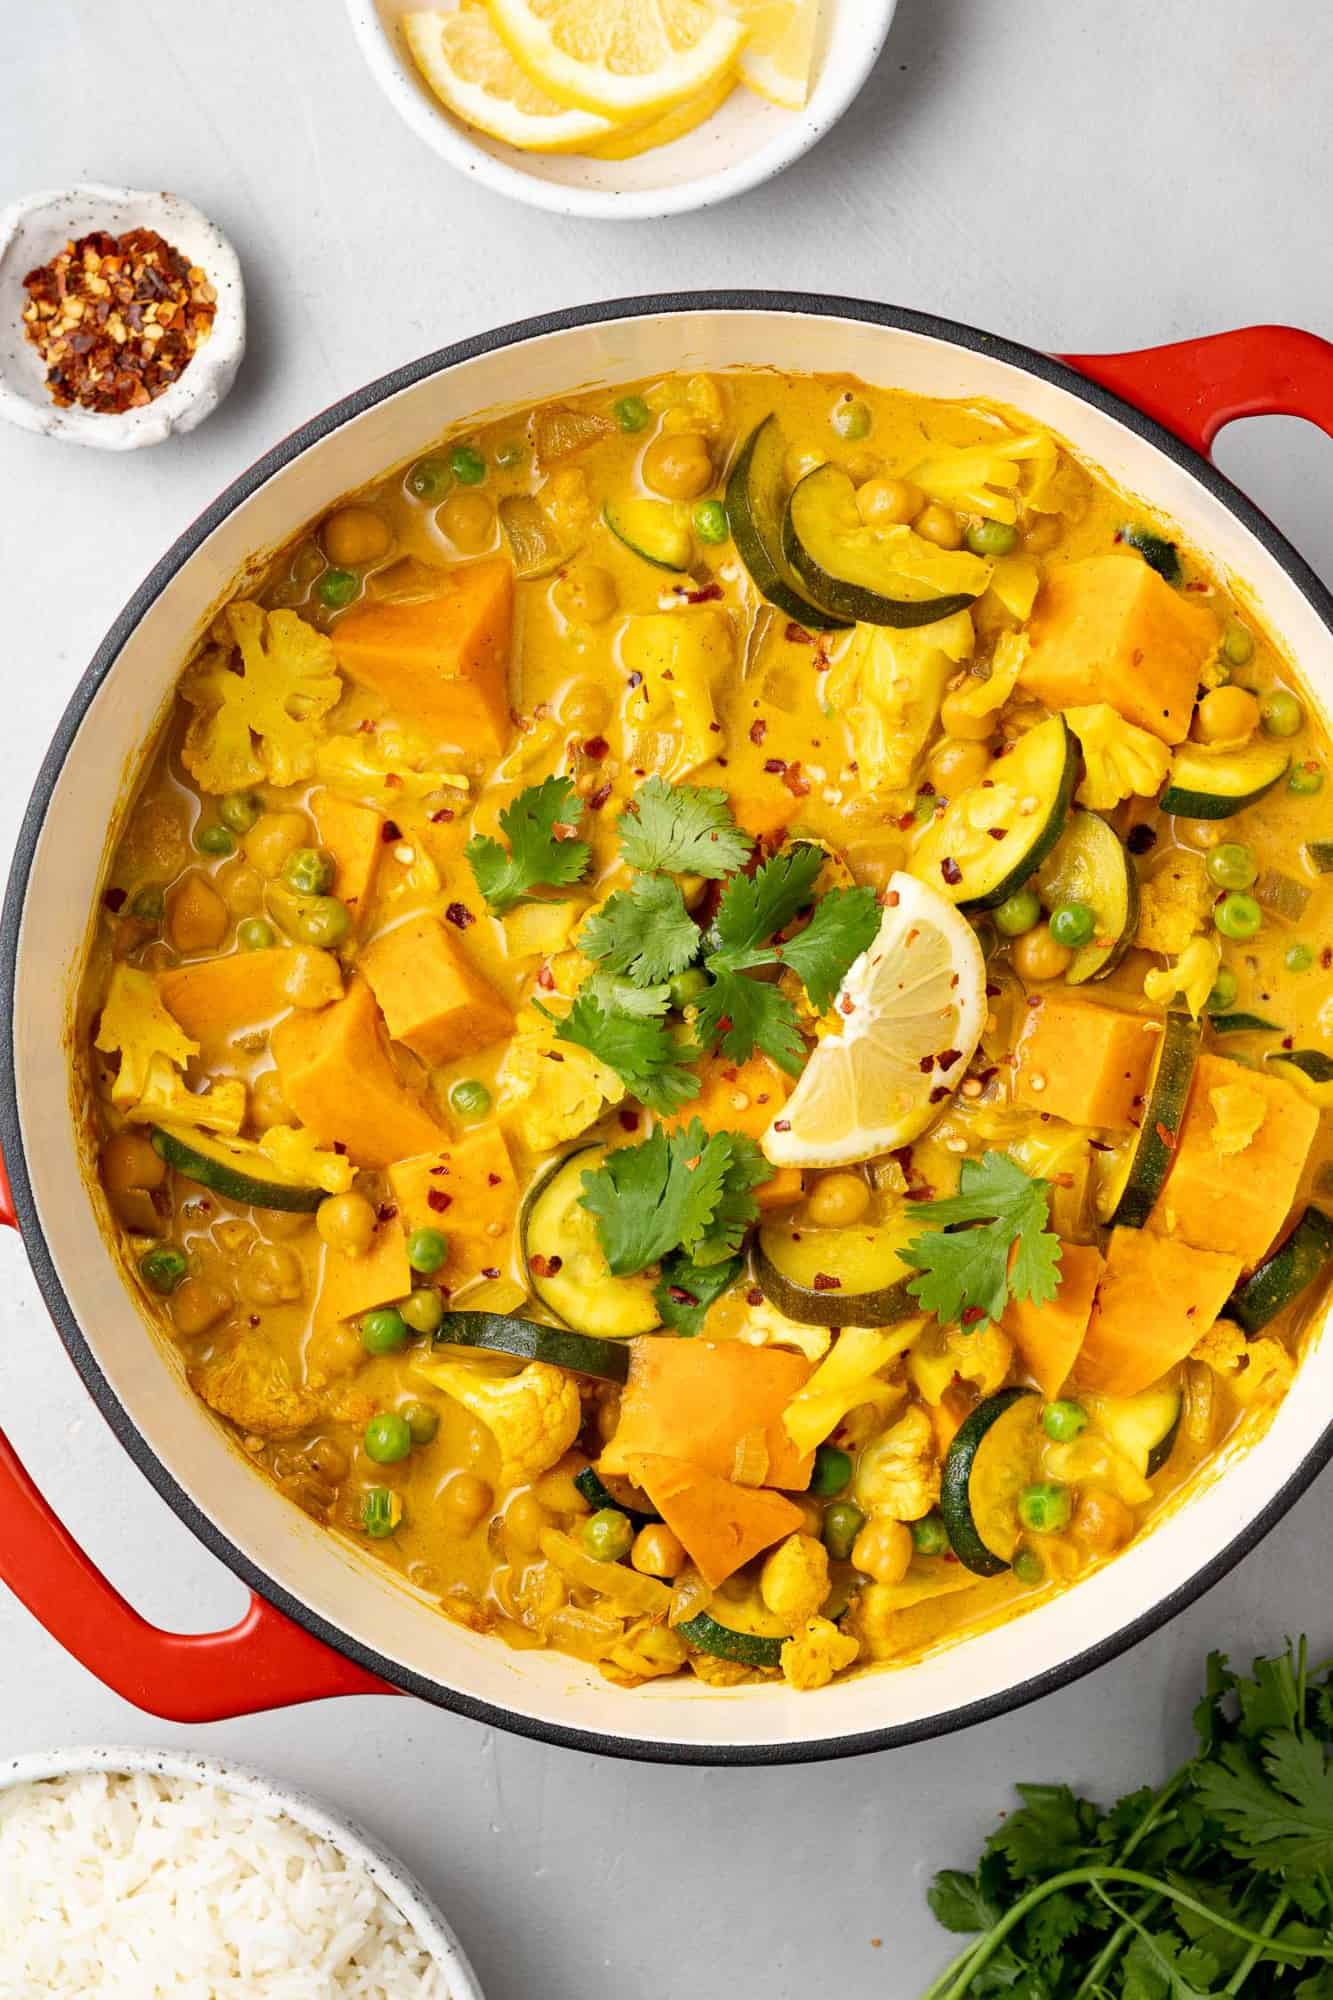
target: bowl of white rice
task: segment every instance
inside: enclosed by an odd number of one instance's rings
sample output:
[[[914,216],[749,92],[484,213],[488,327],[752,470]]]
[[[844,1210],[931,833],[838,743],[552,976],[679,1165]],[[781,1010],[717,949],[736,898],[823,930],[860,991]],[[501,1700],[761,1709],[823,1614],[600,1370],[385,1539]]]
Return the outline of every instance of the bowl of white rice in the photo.
[[[455,1935],[419,1883],[368,1835],[311,1799],[245,1767],[181,1753],[119,1748],[39,1753],[0,1763],[0,1992],[6,2000],[306,2000],[481,2000],[480,1988]]]

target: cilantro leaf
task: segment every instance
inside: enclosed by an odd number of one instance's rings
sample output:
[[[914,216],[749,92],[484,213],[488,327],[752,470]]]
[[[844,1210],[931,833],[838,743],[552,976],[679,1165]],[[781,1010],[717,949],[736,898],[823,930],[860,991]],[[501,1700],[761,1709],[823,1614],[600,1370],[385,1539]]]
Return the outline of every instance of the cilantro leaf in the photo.
[[[642,987],[637,986],[629,979],[611,972],[598,970],[587,976],[579,988],[579,997],[587,996],[596,999],[605,1011],[630,1015],[639,1018],[662,1018],[670,1007],[670,989],[666,983]]]
[[[746,1229],[757,1219],[758,1210],[753,1191],[773,1176],[774,1169],[764,1156],[757,1142],[747,1135],[731,1132],[726,1134],[732,1148],[732,1158],[727,1170],[715,1215],[708,1231],[691,1246],[695,1265],[709,1266],[734,1255],[740,1248]]]
[[[927,1893],[928,1906],[942,1927],[954,1933],[973,1933],[990,1928],[1001,1916],[1001,1907],[984,1889],[976,1876],[957,1870],[942,1870],[935,1875]]]
[[[720,1039],[723,1053],[732,1061],[745,1062],[757,1046],[781,1068],[793,1076],[800,1074],[805,1052],[794,1007],[779,987],[722,969],[698,999],[695,1029],[701,1044],[708,1048]]]
[[[716,1216],[733,1155],[730,1134],[708,1134],[696,1118],[686,1128],[669,1132],[660,1125],[645,1143],[611,1150],[600,1168],[583,1173],[581,1202],[597,1219],[599,1238],[610,1269],[617,1276],[629,1275],[659,1262],[677,1247],[692,1248],[705,1237]]]
[[[1014,1877],[1021,1877],[1057,1873],[1073,1865],[1095,1827],[1096,1814],[1086,1801],[1078,1800],[1067,1785],[1018,1784],[1017,1788],[1024,1805],[1009,1816],[987,1841],[986,1853],[1002,1855]]]
[[[576,942],[587,957],[602,962],[611,972],[626,975],[636,986],[651,986],[675,976],[691,963],[700,949],[701,933],[687,912],[679,885],[667,876],[637,875],[628,889],[614,892],[602,908],[585,922]]]
[[[1307,1876],[1333,1867],[1333,1779],[1322,1744],[1312,1736],[1287,1730],[1271,1732],[1257,1761],[1241,1743],[1229,1743],[1199,1772],[1198,1789],[1204,1807],[1222,1824],[1229,1852],[1258,1869]]]
[[[781,962],[800,978],[812,1005],[820,1014],[828,1009],[853,962],[872,944],[880,928],[882,913],[873,889],[866,887],[829,891],[817,904],[809,924],[781,946]]]
[[[587,843],[557,834],[557,828],[576,828],[583,809],[571,777],[554,775],[523,791],[499,815],[499,825],[510,845],[508,850],[490,836],[473,836],[464,850],[478,886],[492,913],[498,915],[527,899],[535,886],[569,886],[581,880],[589,865],[591,850]]]
[[[753,876],[737,875],[728,885],[721,898],[712,932],[707,940],[711,964],[734,970],[775,962],[778,954],[764,943],[811,903],[814,883],[824,865],[824,852],[807,842],[785,849],[761,866]]]
[[[700,1081],[681,1059],[681,1050],[663,1020],[611,1003],[584,987],[577,995],[568,1013],[561,1019],[536,1002],[538,1010],[555,1023],[557,1038],[583,1048],[616,1073],[643,1105],[661,1115],[669,1114],[699,1093]]]
[[[1059,1239],[1048,1230],[1049,1184],[1030,1177],[1003,1153],[987,1152],[980,1161],[964,1160],[958,1195],[918,1206],[922,1220],[937,1225],[936,1232],[913,1239],[899,1254],[922,1274],[909,1281],[908,1289],[920,1305],[943,1323],[975,1327],[999,1318],[1012,1294],[1039,1304],[1053,1300],[1059,1287]]]
[[[751,836],[735,825],[725,791],[710,787],[673,786],[659,777],[650,777],[638,789],[618,821],[622,856],[629,865],[641,871],[699,875],[711,879],[719,879],[744,866],[754,843]]]
[[[664,1325],[683,1337],[694,1337],[701,1333],[708,1308],[735,1283],[744,1271],[744,1261],[736,1256],[721,1262],[698,1264],[684,1250],[671,1252],[663,1261],[661,1277],[653,1294]]]

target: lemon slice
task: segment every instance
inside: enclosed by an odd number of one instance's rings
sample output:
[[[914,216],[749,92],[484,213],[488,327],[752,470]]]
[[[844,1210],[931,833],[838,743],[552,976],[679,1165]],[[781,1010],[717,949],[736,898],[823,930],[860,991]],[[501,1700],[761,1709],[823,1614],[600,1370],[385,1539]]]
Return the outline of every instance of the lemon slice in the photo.
[[[492,21],[516,60],[535,82],[561,102],[612,119],[647,118],[686,97],[705,91],[734,66],[745,37],[744,25],[704,0],[486,0]]]
[[[806,104],[813,74],[821,0],[728,0],[728,5],[747,29],[747,40],[739,61],[741,80],[754,91],[781,108],[799,110]]]
[[[728,69],[707,89],[672,106],[646,123],[616,127],[610,137],[593,142],[581,150],[601,160],[624,160],[672,143],[691,132],[713,115],[735,88],[738,80],[736,70]]]
[[[403,17],[403,33],[418,69],[437,97],[457,118],[490,136],[526,151],[565,152],[580,150],[619,133],[617,123],[587,110],[574,109],[550,96],[524,72],[498,34],[484,5],[412,12]]]
[[[845,1025],[819,1042],[791,1096],[761,1142],[766,1157],[776,1166],[829,1167],[865,1159],[908,1144],[931,1122],[943,1097],[959,1085],[978,1043],[986,1017],[985,968],[981,948],[967,920],[935,890],[905,874],[896,872],[889,882],[889,901],[876,940],[850,969],[834,1009]]]

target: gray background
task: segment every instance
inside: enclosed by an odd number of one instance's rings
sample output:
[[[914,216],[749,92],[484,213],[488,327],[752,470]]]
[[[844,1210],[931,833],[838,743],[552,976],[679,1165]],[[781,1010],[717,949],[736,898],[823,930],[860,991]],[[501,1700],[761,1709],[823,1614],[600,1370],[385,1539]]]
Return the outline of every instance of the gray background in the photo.
[[[0,205],[20,192],[87,179],[179,189],[232,235],[250,281],[251,353],[229,403],[196,435],[120,461],[5,430],[0,439],[0,663],[7,700],[0,738],[0,851],[6,854],[42,751],[78,675],[122,601],[176,534],[246,464],[307,415],[404,359],[520,314],[635,291],[736,284],[848,292],[941,312],[1050,349],[1116,350],[1255,321],[1284,320],[1333,334],[1330,240],[1332,13],[1311,0],[903,0],[881,67],[842,126],[779,182],[719,211],[642,226],[560,222],[465,185],[402,127],[361,65],[337,0],[2,0]],[[1333,1486],[1326,1482],[1206,1601],[1112,1668],[1006,1720],[930,1746],[805,1770],[681,1771],[618,1764],[519,1742],[406,1700],[355,1700],[187,1732],[142,1716],[100,1688],[0,1592],[0,1755],[73,1741],[186,1742],[267,1765],[365,1820],[419,1871],[455,1920],[492,2000],[682,2000],[705,1993],[910,1998],[944,1957],[920,1896],[932,1867],[968,1856],[1014,1778],[1066,1777],[1104,1791],[1151,1773],[1181,1751],[1204,1650],[1219,1643],[1241,1655],[1307,1627],[1328,1653],[1327,1548],[1333,1532]],[[242,1592],[155,1497],[88,1402],[48,1322],[17,1243],[0,1242],[0,1413],[17,1446],[64,1519],[147,1617],[201,1630],[237,1615]],[[1333,446],[1294,420],[1233,426],[1217,456],[1333,581]]]

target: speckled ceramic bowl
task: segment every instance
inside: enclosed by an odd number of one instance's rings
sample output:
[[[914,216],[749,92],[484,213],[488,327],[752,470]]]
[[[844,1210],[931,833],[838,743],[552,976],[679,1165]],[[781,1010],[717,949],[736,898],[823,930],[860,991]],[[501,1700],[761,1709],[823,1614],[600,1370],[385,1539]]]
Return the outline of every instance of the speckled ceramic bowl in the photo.
[[[176,195],[91,184],[66,190],[37,192],[0,211],[0,415],[22,428],[70,442],[115,452],[161,443],[173,433],[191,430],[216,408],[232,385],[245,348],[244,290],[239,261],[229,241],[195,206]],[[175,382],[150,404],[114,415],[56,406],[47,390],[41,358],[25,336],[21,312],[27,302],[23,278],[57,254],[67,241],[99,229],[117,236],[133,228],[152,228],[205,271],[217,294],[217,310],[211,332]]]

